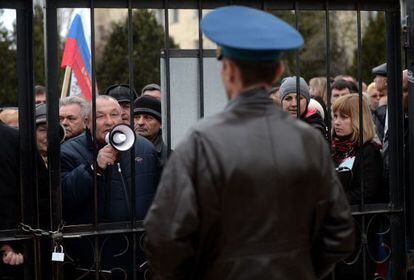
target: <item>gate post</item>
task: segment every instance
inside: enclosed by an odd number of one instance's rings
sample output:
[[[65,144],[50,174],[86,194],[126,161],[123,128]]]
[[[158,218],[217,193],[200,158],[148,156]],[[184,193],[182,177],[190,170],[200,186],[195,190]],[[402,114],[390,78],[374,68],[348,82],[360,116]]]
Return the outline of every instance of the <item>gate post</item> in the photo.
[[[399,9],[395,10],[386,11],[387,47],[388,98],[388,120],[390,125],[388,130],[389,148],[389,170],[390,202],[393,210],[401,210],[404,206],[404,182],[403,178],[404,174],[403,169],[404,165],[403,156],[403,121],[402,98],[402,92],[401,87],[402,83],[401,56],[401,34],[400,13]],[[391,279],[406,279],[406,262],[405,258],[406,254],[405,233],[405,226],[404,211],[398,211],[395,215],[391,215],[390,219],[391,225],[392,251],[392,274]]]
[[[407,243],[410,259],[409,257],[408,271],[413,270],[414,254],[414,203],[414,172],[412,171],[414,166],[414,97],[414,54],[414,47],[413,43],[414,37],[414,5],[413,1],[406,1],[407,26],[406,33],[407,31],[405,44],[406,50],[406,60],[408,72],[408,121],[408,140],[406,137],[405,150],[405,156],[408,163],[406,174],[407,178],[406,183],[406,208],[405,206],[407,225]],[[410,274],[412,279],[413,278],[412,271]]]
[[[18,85],[19,122],[20,170],[20,203],[21,221],[26,224],[34,225],[37,205],[35,198],[35,192],[37,188],[36,175],[35,156],[36,148],[35,144],[34,91],[33,58],[33,2],[28,0],[20,7],[16,11],[16,22],[18,27],[17,34],[17,67],[19,80]],[[34,241],[29,240],[24,243],[26,256],[24,268],[24,275],[25,279],[39,279],[39,261],[34,251]]]

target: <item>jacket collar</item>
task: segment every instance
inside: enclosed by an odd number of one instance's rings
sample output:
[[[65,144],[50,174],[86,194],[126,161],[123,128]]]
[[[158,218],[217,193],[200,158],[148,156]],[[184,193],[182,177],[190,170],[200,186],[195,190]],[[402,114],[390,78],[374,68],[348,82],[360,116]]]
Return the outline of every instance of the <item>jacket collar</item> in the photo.
[[[153,142],[153,144],[157,153],[160,153],[164,145],[163,139],[162,136],[162,131],[161,128],[159,133]]]
[[[261,108],[268,106],[272,106],[274,108],[275,106],[268,93],[264,88],[254,88],[256,89],[251,89],[241,93],[234,99],[228,102],[225,110],[230,111],[245,108],[250,108],[252,109],[257,106]]]
[[[92,135],[89,129],[87,129],[86,128],[85,133],[86,138],[87,146],[89,149],[89,150],[93,151],[95,147],[96,152],[97,151],[99,151],[99,148],[100,150],[98,143],[94,143]]]

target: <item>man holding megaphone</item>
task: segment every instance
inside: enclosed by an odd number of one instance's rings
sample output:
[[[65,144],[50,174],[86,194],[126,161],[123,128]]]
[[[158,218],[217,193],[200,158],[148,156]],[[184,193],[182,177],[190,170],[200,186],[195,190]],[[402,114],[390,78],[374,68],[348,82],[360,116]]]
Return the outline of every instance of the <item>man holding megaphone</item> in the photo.
[[[121,108],[115,98],[105,95],[96,97],[96,140],[92,136],[92,127],[91,106],[89,106],[89,114],[86,131],[82,134],[65,142],[61,147],[61,156],[63,212],[64,220],[69,224],[83,224],[92,223],[93,211],[93,173],[97,172],[98,196],[98,216],[99,222],[105,222],[128,221],[131,216],[131,165],[131,156],[135,165],[135,199],[136,219],[143,219],[152,201],[159,178],[160,171],[158,159],[153,145],[145,138],[135,134],[128,126],[122,124]],[[121,267],[130,262],[120,260],[124,257],[112,258],[116,253],[112,252],[102,252],[102,269],[119,264]],[[93,256],[86,256],[89,252],[79,250],[83,252],[72,252],[79,255],[80,267],[88,267],[93,260]],[[96,164],[94,165],[93,152],[95,148],[97,152]],[[117,246],[105,246],[120,251]],[[130,149],[133,145],[135,154],[131,154]],[[79,248],[79,246],[72,246],[72,248]]]

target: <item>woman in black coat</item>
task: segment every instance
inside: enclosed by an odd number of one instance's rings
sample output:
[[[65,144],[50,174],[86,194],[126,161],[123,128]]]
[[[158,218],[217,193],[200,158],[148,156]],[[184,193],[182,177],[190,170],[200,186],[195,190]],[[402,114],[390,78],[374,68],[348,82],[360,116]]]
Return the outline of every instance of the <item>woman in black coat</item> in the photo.
[[[382,186],[382,157],[380,151],[380,145],[374,141],[375,133],[375,129],[368,105],[364,98],[362,106],[363,122],[362,145],[361,142],[361,134],[359,122],[359,96],[356,94],[352,94],[341,97],[334,102],[332,109],[334,115],[332,131],[332,157],[336,165],[339,177],[342,183],[350,204],[359,204],[363,196],[366,203],[378,202],[386,196]],[[363,184],[363,192],[360,185]]]

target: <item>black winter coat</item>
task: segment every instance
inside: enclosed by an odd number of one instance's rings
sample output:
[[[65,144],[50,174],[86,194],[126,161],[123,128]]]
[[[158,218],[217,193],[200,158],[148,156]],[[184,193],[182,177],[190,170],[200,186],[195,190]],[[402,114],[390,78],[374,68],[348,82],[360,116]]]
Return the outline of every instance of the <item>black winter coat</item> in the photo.
[[[383,185],[383,161],[378,144],[372,142],[368,142],[356,150],[355,159],[352,170],[345,169],[338,171],[339,177],[343,186],[349,202],[351,204],[357,204],[361,202],[361,164],[363,169],[364,195],[365,203],[372,203],[385,201],[387,195]]]
[[[89,131],[65,142],[61,147],[61,158],[63,209],[64,219],[71,224],[92,223],[93,188],[92,183],[93,171],[91,167],[93,161],[92,156],[93,146]],[[97,176],[98,180],[99,218],[100,222],[128,221],[130,216],[125,198],[130,199],[131,187],[131,180],[130,157],[129,152],[119,152],[119,160],[127,193],[125,193],[124,188],[117,165],[112,166],[107,168],[102,176]],[[160,167],[154,146],[148,140],[138,135],[135,144],[135,160],[136,164],[135,168],[136,192],[136,219],[143,219],[153,199],[160,174]]]
[[[92,183],[93,171],[91,167],[93,160],[93,145],[90,133],[88,131],[64,143],[61,147],[62,193],[63,203],[63,218],[70,224],[79,224],[92,223],[93,211],[93,187]],[[130,217],[129,207],[131,194],[131,170],[130,151],[118,153],[122,176],[119,172],[117,165],[108,167],[101,176],[97,176],[98,192],[98,216],[99,222],[107,222],[128,221]],[[160,167],[154,146],[144,137],[137,136],[135,143],[135,198],[136,220],[143,220],[147,211],[152,202],[160,175]],[[100,239],[101,261],[102,269],[110,270],[116,267],[125,269],[128,275],[132,275],[132,269],[138,267],[143,261],[143,254],[137,247],[137,263],[132,264],[131,259],[133,240],[121,235],[113,235],[108,240],[104,238]],[[85,239],[79,240],[66,241],[66,252],[74,259],[76,264],[83,268],[89,269],[94,261],[94,252],[90,245]],[[74,271],[67,271],[69,279],[74,279],[82,275]],[[123,177],[125,188],[122,182]]]
[[[308,111],[304,117],[303,116],[303,121],[304,121],[314,128],[318,130],[325,139],[328,140],[328,136],[327,134],[328,130],[326,125],[323,119],[316,110],[315,111],[309,112]]]
[[[0,168],[0,229],[8,229],[17,228],[18,220],[20,218],[19,179],[19,135],[18,130],[11,128],[0,122]]]
[[[6,125],[0,122],[0,206],[0,230],[17,228],[20,217],[20,201],[19,196],[20,192],[19,179],[19,134],[17,130]],[[0,279],[21,279],[23,276],[23,266],[12,266],[3,264],[3,260],[0,260]],[[7,242],[7,244],[14,248],[17,251],[21,251],[21,245],[16,242]],[[4,243],[0,242],[0,248]]]
[[[146,253],[156,279],[228,279],[295,279],[308,280],[318,279],[330,271],[336,262],[346,257],[353,249],[353,224],[348,204],[329,155],[328,145],[316,130],[276,108],[265,90],[253,90],[242,94],[230,103],[224,111],[213,117],[202,120],[174,152],[165,166],[156,196],[144,224],[147,231]]]

